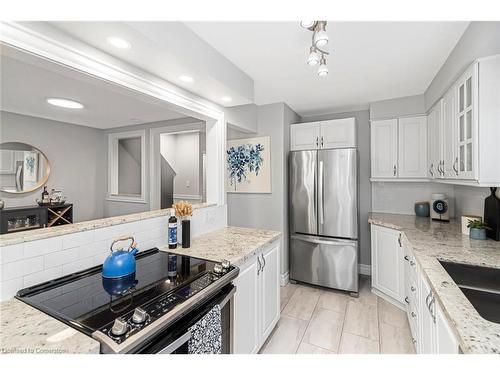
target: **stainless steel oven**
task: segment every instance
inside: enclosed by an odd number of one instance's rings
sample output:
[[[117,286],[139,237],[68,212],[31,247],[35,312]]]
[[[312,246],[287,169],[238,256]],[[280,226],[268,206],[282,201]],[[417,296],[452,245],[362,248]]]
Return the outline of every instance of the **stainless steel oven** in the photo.
[[[188,344],[191,338],[191,327],[208,313],[215,305],[219,305],[221,310],[222,338],[222,354],[228,354],[232,353],[232,302],[233,296],[237,288],[232,285],[228,285],[211,299],[160,332],[150,339],[145,341],[145,344],[135,349],[132,353],[145,354],[189,354],[188,349]]]

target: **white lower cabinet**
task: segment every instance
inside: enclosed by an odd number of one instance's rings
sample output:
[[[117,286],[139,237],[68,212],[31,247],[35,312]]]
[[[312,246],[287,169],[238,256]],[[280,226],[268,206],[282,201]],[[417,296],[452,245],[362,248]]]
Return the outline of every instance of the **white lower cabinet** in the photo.
[[[233,302],[233,352],[237,354],[249,354],[258,352],[260,348],[274,328],[280,317],[280,307],[279,254],[280,250],[279,243],[274,243],[259,252],[240,267],[240,273],[234,282],[236,289]]]
[[[372,287],[376,293],[397,306],[405,305],[413,342],[417,353],[430,354],[457,354],[459,350],[458,342],[442,310],[422,272],[418,266],[409,243],[399,231],[371,224],[372,272]]]
[[[372,287],[385,295],[402,304],[404,303],[404,273],[402,248],[400,245],[400,232],[396,230],[391,229],[374,225],[371,225],[371,241],[372,263]]]
[[[421,276],[421,286],[420,303],[422,314],[422,320],[420,336],[421,337],[420,344],[417,348],[419,353],[426,354],[459,354],[459,348],[457,340],[448,323],[440,306],[422,274]]]

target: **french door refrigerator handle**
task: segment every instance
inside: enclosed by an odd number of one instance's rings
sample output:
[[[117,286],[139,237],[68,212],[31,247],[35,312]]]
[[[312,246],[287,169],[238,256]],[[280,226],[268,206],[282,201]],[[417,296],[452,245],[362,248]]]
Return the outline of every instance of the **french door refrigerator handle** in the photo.
[[[322,224],[324,223],[324,169],[324,163],[323,161],[319,161],[318,183],[318,195],[319,199],[318,201],[318,205],[319,223]]]
[[[311,243],[330,245],[341,244],[352,244],[357,242],[357,240],[343,239],[337,238],[329,240],[323,239],[316,237],[306,235],[302,235],[298,234],[299,235],[291,235],[290,238],[293,239]]]

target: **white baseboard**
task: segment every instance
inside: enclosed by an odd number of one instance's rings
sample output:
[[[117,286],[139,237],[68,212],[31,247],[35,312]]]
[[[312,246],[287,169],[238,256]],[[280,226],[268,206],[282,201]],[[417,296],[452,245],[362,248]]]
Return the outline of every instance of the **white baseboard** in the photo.
[[[363,275],[371,276],[371,265],[363,264],[359,264],[358,267],[359,272],[362,276]]]
[[[404,311],[406,311],[406,306],[402,303],[396,300],[375,288],[371,287],[371,292],[379,297],[392,304],[396,307]]]
[[[281,274],[281,286],[286,286],[289,282],[289,272],[285,272],[287,273]]]

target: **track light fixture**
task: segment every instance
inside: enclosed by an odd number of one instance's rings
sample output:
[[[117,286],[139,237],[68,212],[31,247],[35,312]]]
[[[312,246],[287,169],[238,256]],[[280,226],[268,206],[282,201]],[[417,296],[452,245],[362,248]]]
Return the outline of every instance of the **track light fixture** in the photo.
[[[311,45],[308,57],[307,58],[307,64],[311,66],[315,66],[319,64],[318,73],[317,71],[318,76],[326,76],[328,73],[328,68],[326,64],[326,56],[330,54],[323,49],[327,44],[329,40],[328,36],[326,32],[326,21],[301,21],[300,26],[313,32]]]

